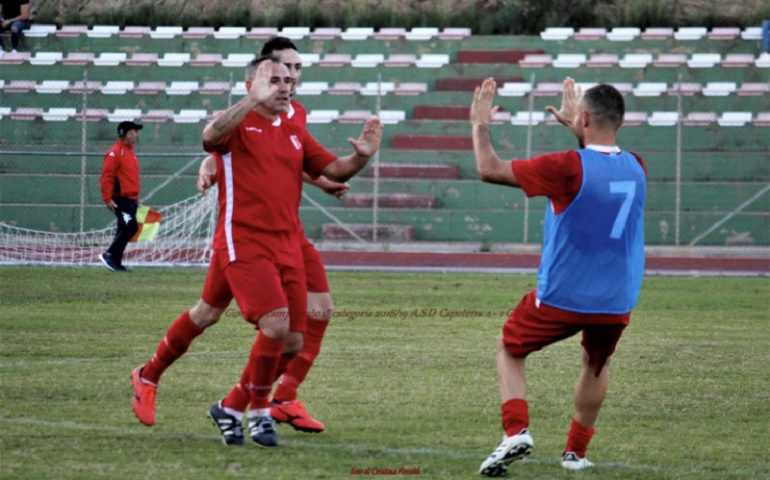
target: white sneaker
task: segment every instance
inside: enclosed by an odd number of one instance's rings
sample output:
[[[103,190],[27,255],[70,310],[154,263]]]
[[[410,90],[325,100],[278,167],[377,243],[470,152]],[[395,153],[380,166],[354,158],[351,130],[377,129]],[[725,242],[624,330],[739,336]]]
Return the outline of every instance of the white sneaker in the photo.
[[[533,439],[526,428],[516,435],[510,436],[505,436],[494,452],[481,464],[479,474],[490,477],[504,476],[507,473],[508,465],[517,460],[519,460],[530,454],[533,447]]]
[[[587,468],[593,467],[595,465],[585,458],[579,458],[575,452],[565,452],[562,459],[561,464],[563,468],[570,470],[581,470]]]

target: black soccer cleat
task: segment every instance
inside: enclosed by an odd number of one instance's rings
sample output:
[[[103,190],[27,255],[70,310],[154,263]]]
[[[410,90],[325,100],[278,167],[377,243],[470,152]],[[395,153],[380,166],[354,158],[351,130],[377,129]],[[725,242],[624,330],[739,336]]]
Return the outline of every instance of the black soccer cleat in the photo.
[[[241,421],[234,416],[227,413],[221,406],[221,400],[211,406],[208,411],[208,415],[219,430],[225,445],[243,445],[244,438]]]

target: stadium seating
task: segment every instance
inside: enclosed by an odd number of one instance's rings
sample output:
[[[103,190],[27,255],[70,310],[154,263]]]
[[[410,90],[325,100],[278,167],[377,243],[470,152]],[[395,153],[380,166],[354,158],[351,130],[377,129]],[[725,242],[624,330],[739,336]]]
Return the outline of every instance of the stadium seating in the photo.
[[[379,116],[386,126],[380,171],[380,210],[382,222],[392,226],[393,237],[426,240],[520,241],[522,195],[478,183],[467,119],[471,91],[487,76],[497,80],[500,110],[493,120],[495,145],[506,158],[522,158],[528,136],[533,153],[574,147],[545,106],[558,104],[563,76],[572,76],[583,90],[602,80],[616,86],[626,97],[628,111],[618,144],[636,147],[650,162],[652,200],[647,235],[652,243],[671,243],[656,226],[672,222],[674,127],[683,125],[683,189],[716,191],[700,205],[685,193],[689,221],[682,230],[696,235],[736,207],[726,200],[740,198],[730,187],[767,178],[765,151],[770,120],[766,99],[770,89],[766,76],[770,56],[757,54],[758,29],[686,30],[617,27],[606,30],[549,29],[533,37],[472,36],[467,29],[311,29],[285,30],[297,36],[305,69],[297,96],[308,112],[309,131],[333,151],[348,151],[347,137],[355,137],[380,102]],[[147,27],[101,28],[72,25],[60,28],[42,26],[27,38],[27,55],[2,57],[0,140],[12,148],[47,149],[43,139],[63,150],[79,151],[83,121],[88,121],[87,142],[96,152],[114,141],[114,122],[130,118],[150,125],[142,132],[142,153],[167,152],[200,153],[200,133],[204,123],[246,94],[242,69],[254,56],[254,44],[278,32],[276,28]],[[345,207],[343,201],[307,192],[344,222],[371,238],[370,208]],[[728,229],[750,232],[758,242],[768,242],[762,213],[738,214]],[[373,204],[371,171],[353,180],[351,193],[365,195],[358,205]],[[336,233],[305,206],[308,234],[319,239],[325,230],[349,239],[348,233]],[[183,165],[158,167],[150,155],[149,185]],[[533,200],[529,232],[539,232],[543,205]],[[46,227],[42,208],[30,207],[37,226]],[[178,200],[182,190],[163,194],[163,202]],[[335,55],[342,55],[342,64],[321,68]],[[89,189],[99,166],[89,164]],[[109,220],[88,214],[87,225]],[[725,235],[715,232],[708,242],[721,243]]]

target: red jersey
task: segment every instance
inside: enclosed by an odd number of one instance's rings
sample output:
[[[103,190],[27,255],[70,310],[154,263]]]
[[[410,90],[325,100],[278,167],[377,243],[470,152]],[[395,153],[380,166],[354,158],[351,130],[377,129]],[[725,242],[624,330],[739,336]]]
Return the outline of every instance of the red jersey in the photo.
[[[139,198],[140,187],[139,164],[136,155],[132,146],[124,144],[121,140],[117,140],[110,148],[105,155],[100,180],[100,187],[102,195],[102,199],[106,202],[112,199],[113,196],[120,196],[135,200]]]
[[[291,122],[305,129],[307,125],[307,112],[302,104],[295,100],[291,100],[290,104],[290,108],[288,112],[282,113],[281,116]]]
[[[231,262],[239,258],[264,256],[279,264],[294,266],[302,265],[302,257],[299,247],[299,235],[298,208],[300,203],[303,171],[314,177],[319,176],[324,168],[337,158],[322,147],[305,129],[280,117],[274,123],[252,110],[218,148],[220,152],[215,155],[217,162],[217,181],[219,188],[219,217],[213,245],[214,250],[226,251]]]

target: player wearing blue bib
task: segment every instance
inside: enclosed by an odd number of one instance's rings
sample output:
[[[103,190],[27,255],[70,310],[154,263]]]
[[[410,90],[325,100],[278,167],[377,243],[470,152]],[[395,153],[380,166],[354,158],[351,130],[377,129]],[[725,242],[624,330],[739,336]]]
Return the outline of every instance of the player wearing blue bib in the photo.
[[[543,155],[525,160],[502,161],[491,146],[489,125],[497,107],[491,106],[496,86],[492,79],[485,80],[475,93],[470,115],[477,168],[483,181],[522,188],[527,196],[546,196],[549,201],[544,224],[544,237],[537,289],[526,294],[503,326],[503,334],[498,343],[497,365],[502,406],[503,441],[479,468],[482,475],[497,476],[505,474],[510,464],[532,452],[533,441],[529,428],[525,363],[528,354],[582,331],[583,362],[574,393],[575,407],[561,464],[565,469],[578,470],[592,466],[585,456],[608,385],[608,362],[638,300],[644,268],[644,234],[643,211],[646,198],[646,168],[641,158],[616,146],[615,138],[625,112],[622,95],[612,86],[602,84],[587,90],[583,96],[569,77],[564,83],[562,109],[547,108],[561,123],[570,128],[579,141],[581,149]]]

